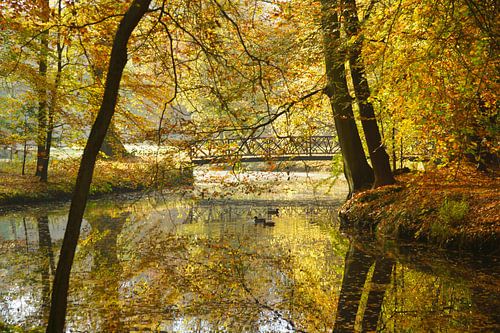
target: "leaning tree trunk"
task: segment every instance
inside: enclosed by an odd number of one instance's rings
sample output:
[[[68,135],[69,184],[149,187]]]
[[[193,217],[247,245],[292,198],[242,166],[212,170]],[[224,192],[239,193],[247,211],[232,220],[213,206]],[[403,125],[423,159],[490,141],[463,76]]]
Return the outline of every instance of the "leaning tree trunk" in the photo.
[[[131,34],[148,9],[151,0],[134,0],[121,21],[113,41],[108,71],[102,103],[92,128],[82,157],[69,212],[68,220],[54,280],[49,320],[46,332],[63,332],[65,321],[70,273],[80,232],[80,229],[97,156],[105,136],[115,109],[120,82],[127,59],[127,44]]]
[[[351,101],[346,78],[345,63],[345,54],[340,47],[341,43],[340,38],[340,24],[337,11],[338,7],[337,1],[333,0],[321,0],[322,6],[322,25],[324,40],[324,49],[327,83],[325,90],[330,99],[334,117],[337,134],[342,153],[344,165],[344,172],[349,185],[350,196],[355,192],[371,186],[373,181],[373,172],[367,161],[354,117]]]
[[[365,75],[365,71],[361,56],[361,50],[362,44],[359,38],[349,49],[349,61],[352,80],[361,118],[361,122],[366,142],[368,147],[375,178],[373,188],[385,185],[393,184],[395,180],[391,171],[389,157],[384,147],[378,127],[374,110],[372,103],[369,101],[370,93],[369,85]],[[342,0],[344,7],[342,11],[345,22],[345,30],[348,38],[355,37],[359,32],[359,22],[355,0]]]

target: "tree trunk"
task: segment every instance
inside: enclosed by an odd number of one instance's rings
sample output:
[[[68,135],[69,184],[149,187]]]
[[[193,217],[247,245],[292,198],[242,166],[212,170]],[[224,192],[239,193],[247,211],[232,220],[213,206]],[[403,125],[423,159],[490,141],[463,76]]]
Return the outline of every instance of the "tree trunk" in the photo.
[[[393,123],[392,132],[392,158],[393,170],[394,172],[397,168],[397,164],[396,166],[397,161],[396,154],[396,143],[395,145],[396,135],[395,137],[396,130]]]
[[[82,157],[71,204],[65,233],[54,280],[49,320],[46,332],[63,332],[65,323],[70,273],[80,232],[80,229],[97,156],[114,113],[120,82],[127,59],[127,45],[129,37],[149,7],[151,0],[134,0],[121,21],[113,41],[108,71],[102,103],[92,128]]]
[[[45,146],[45,152],[42,159],[42,164],[40,172],[40,180],[47,182],[48,178],[48,172],[50,153],[52,143],[53,127],[54,127],[53,122],[53,117],[54,116],[49,113],[49,119],[47,128],[47,132]]]
[[[38,93],[38,110],[37,149],[37,159],[35,176],[39,176],[43,182],[42,174],[44,165],[44,160],[46,156],[46,143],[48,106],[47,99],[47,91],[46,87],[47,75],[48,40],[48,31],[43,31],[40,36],[41,40],[40,39],[39,68],[40,82],[37,87]],[[49,19],[50,9],[49,4],[49,0],[46,0],[41,3],[44,7],[42,13],[42,21],[46,23]]]
[[[357,127],[355,121],[345,73],[345,55],[340,47],[341,43],[340,38],[340,24],[338,14],[338,3],[334,0],[321,0],[322,6],[322,25],[324,40],[324,49],[327,83],[325,91],[330,99],[334,117],[337,134],[343,157],[344,172],[349,185],[350,197],[355,192],[371,186],[373,181],[373,172],[366,159]]]
[[[57,68],[56,75],[51,98],[50,105],[48,109],[48,120],[46,137],[45,142],[45,151],[42,160],[42,164],[40,172],[40,179],[46,182],[48,179],[48,172],[53,133],[54,125],[54,118],[58,103],[58,91],[60,83],[62,70],[62,56],[63,48],[61,40],[61,35],[59,30],[57,33],[57,42],[56,46],[57,56]],[[58,0],[58,15],[60,19],[62,9],[62,5],[61,0]]]
[[[360,38],[349,49],[349,58],[350,70],[355,93],[360,112],[362,126],[365,138],[368,148],[375,179],[373,186],[374,188],[385,185],[393,184],[395,180],[391,171],[389,157],[384,147],[377,123],[373,106],[369,100],[370,94],[369,84],[366,78],[364,66],[361,57],[361,51],[362,43]],[[348,38],[356,37],[359,32],[359,22],[355,0],[342,0],[345,7],[342,11],[345,22],[345,30]]]
[[[25,173],[26,162],[27,152],[27,140],[25,137],[24,141],[23,150],[22,171],[22,174],[24,177]]]

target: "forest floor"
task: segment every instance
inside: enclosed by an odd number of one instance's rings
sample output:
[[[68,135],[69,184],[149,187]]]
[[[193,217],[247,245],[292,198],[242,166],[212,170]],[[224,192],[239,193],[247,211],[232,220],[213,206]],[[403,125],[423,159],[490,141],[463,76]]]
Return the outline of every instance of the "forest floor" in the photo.
[[[68,159],[63,161],[53,161],[49,171],[49,178],[47,183],[41,182],[38,177],[33,176],[34,166],[28,165],[26,175],[21,175],[19,164],[2,163],[0,167],[0,210],[5,209],[9,206],[40,203],[61,200],[67,200],[71,198],[74,185],[79,165],[79,160],[72,160]],[[150,163],[126,160],[120,161],[98,160],[96,166],[90,192],[91,197],[114,193],[138,191],[143,189],[190,185],[192,176],[189,172],[183,174],[178,170],[161,166],[157,167]]]
[[[461,165],[456,167],[430,170],[423,172],[413,172],[397,176],[397,184],[366,191],[357,194],[343,205],[339,213],[342,218],[357,227],[370,228],[378,234],[388,235],[424,241],[446,247],[467,249],[484,253],[498,252],[500,248],[499,240],[500,232],[500,181],[497,177],[479,172],[471,165]]]

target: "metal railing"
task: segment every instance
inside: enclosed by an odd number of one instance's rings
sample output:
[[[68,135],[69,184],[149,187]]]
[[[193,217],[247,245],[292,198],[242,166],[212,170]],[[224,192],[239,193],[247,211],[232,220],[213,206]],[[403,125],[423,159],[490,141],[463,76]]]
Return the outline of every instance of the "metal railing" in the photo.
[[[215,139],[210,139],[194,141],[190,145],[190,157],[194,164],[207,164],[237,160],[249,162],[256,162],[270,160],[324,160],[331,159],[340,149],[336,137],[330,136],[311,136],[307,137],[291,136],[285,137],[262,137]]]

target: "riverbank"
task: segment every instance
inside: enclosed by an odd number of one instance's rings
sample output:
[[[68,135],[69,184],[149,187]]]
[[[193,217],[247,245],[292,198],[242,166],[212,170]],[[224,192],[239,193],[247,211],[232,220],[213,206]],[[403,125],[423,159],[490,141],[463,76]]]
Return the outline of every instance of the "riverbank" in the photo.
[[[340,208],[339,215],[345,222],[356,227],[373,230],[376,234],[428,242],[444,247],[473,250],[484,253],[498,252],[500,231],[500,181],[494,177],[478,172],[471,166],[461,166],[460,170],[438,169],[430,171],[410,173],[398,176],[396,184],[356,194]]]
[[[97,197],[108,194],[140,191],[146,189],[156,189],[175,186],[184,186],[192,184],[192,173],[189,169],[183,171],[172,168],[158,167],[140,160],[131,160],[115,161],[99,160],[96,164],[93,180],[90,190],[90,197]],[[68,160],[54,162],[49,171],[49,179],[47,183],[42,182],[30,173],[29,175],[21,175],[17,167],[13,165],[3,164],[0,170],[0,209],[18,205],[42,203],[66,200],[71,198],[72,193],[79,165],[78,160]]]

